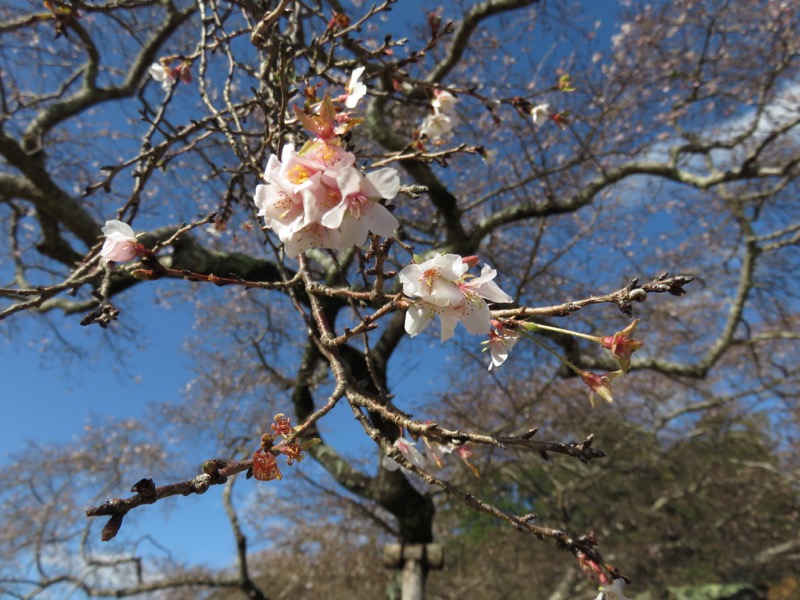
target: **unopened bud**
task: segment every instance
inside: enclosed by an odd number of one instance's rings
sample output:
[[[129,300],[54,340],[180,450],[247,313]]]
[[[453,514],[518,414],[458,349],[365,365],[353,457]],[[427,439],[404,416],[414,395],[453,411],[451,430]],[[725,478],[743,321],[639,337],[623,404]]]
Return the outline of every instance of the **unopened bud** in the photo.
[[[114,538],[117,534],[122,524],[125,513],[119,513],[112,516],[103,528],[101,535],[101,541],[106,542]]]

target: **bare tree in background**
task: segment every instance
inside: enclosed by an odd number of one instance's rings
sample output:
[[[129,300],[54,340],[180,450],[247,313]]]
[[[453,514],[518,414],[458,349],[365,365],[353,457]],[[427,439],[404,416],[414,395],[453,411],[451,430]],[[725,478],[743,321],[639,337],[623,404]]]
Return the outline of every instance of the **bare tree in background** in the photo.
[[[400,597],[400,577],[379,567],[384,544],[401,543],[396,568],[426,587],[430,598],[541,598],[612,597],[611,587],[678,598],[686,589],[712,585],[716,597],[792,598],[798,588],[798,344],[799,2],[680,1],[654,4],[623,3],[613,35],[572,4],[531,0],[456,2],[430,13],[401,1],[378,4],[121,0],[92,3],[48,1],[43,5],[14,2],[1,8],[0,41],[0,214],[7,233],[0,265],[0,319],[11,337],[22,320],[36,315],[44,328],[66,320],[79,322],[118,351],[135,338],[132,295],[161,296],[196,317],[190,353],[199,367],[180,404],[157,405],[141,420],[95,422],[69,447],[32,442],[0,474],[3,527],[0,591],[12,597],[48,595],[279,598]],[[150,504],[178,504],[202,493],[221,494],[238,550],[228,571],[158,560],[141,546],[155,535],[132,522]],[[343,218],[372,224],[365,244],[343,244],[332,212],[313,217],[330,198],[306,197],[271,213],[256,186],[275,186],[275,159],[304,171],[285,198],[301,192],[310,168],[286,149],[291,145],[357,162],[312,173],[331,191],[372,176]],[[431,265],[436,253],[491,265],[510,301],[482,287],[494,321],[475,325],[467,305],[427,304],[410,292],[409,264]],[[434,314],[446,334],[448,318],[485,331],[440,342],[433,334],[407,335]],[[337,448],[328,418],[332,411],[348,411],[364,444]],[[108,220],[129,223],[138,234],[111,250],[101,231]],[[484,278],[457,281],[472,308],[486,306],[470,289]],[[381,237],[377,214],[399,221],[394,236]],[[445,569],[435,571],[432,556],[444,547]],[[399,190],[389,195],[390,168],[398,171]],[[80,343],[62,334],[64,348]]]

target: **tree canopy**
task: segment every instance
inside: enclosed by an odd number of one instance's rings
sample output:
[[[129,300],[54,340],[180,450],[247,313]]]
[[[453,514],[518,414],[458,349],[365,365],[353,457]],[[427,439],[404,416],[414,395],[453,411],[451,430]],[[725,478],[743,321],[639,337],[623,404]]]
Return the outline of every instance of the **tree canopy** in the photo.
[[[136,320],[159,301],[193,317],[186,352],[196,367],[178,402],[151,405],[143,418],[95,420],[67,446],[38,439],[6,460],[1,476],[0,590],[11,597],[320,597],[461,598],[594,598],[640,597],[791,598],[798,591],[798,342],[800,242],[800,1],[758,3],[698,0],[613,5],[545,0],[452,1],[436,8],[402,0],[374,4],[287,0],[46,0],[43,5],[14,0],[0,8],[0,214],[6,233],[0,246],[0,319],[7,339],[18,340],[33,328],[51,329],[65,351],[86,342],[62,323],[78,323],[121,361],[136,338]],[[201,493],[222,497],[230,529],[207,532],[209,542],[232,534],[237,544],[228,569],[181,563],[140,546],[147,532],[135,517]],[[346,415],[347,425],[330,425],[333,414]],[[157,540],[166,550],[181,540]]]

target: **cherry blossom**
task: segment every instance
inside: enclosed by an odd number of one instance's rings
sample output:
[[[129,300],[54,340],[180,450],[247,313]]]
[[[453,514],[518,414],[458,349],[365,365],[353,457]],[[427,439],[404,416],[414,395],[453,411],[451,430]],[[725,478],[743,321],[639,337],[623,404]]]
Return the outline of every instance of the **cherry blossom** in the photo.
[[[595,398],[599,397],[609,403],[613,403],[611,381],[617,377],[623,374],[622,370],[612,372],[602,376],[586,371],[578,372],[584,383],[590,388],[589,397],[590,402],[593,408],[595,405]]]
[[[498,272],[487,265],[483,267],[480,276],[475,277],[465,274],[470,265],[460,255],[437,253],[433,258],[419,264],[413,263],[400,270],[399,277],[403,287],[403,293],[415,301],[406,311],[405,330],[412,338],[423,331],[438,314],[441,324],[441,341],[445,341],[453,336],[456,323],[461,322],[471,334],[486,335],[491,331],[491,314],[486,301],[506,303],[512,301],[511,297],[500,289],[493,280]]]
[[[348,247],[354,245],[359,246],[363,244],[370,231],[383,237],[392,237],[400,223],[386,207],[379,203],[380,199],[391,199],[395,197],[400,187],[399,175],[395,169],[386,168],[364,175],[354,167],[345,167],[340,170],[337,176],[337,182],[341,196],[341,201],[322,216],[320,222],[327,227],[341,229],[344,244]]]
[[[436,89],[434,93],[434,98],[431,103],[435,111],[450,116],[455,116],[455,105],[459,100],[451,93],[445,90]]]
[[[104,244],[100,252],[101,256],[107,261],[126,262],[142,254],[144,248],[140,242],[136,239],[133,229],[126,223],[116,220],[109,220],[101,230],[106,237]]]
[[[161,83],[162,90],[168,91],[174,83],[180,79],[183,83],[188,83],[192,80],[190,68],[192,64],[188,61],[182,60],[174,67],[170,67],[169,63],[172,59],[166,59],[161,61],[155,62],[149,67],[148,72],[153,79]]]
[[[548,119],[550,115],[549,110],[549,104],[540,104],[532,108],[530,112],[534,125],[538,127],[542,125]]]
[[[407,440],[402,437],[398,437],[393,444],[402,455],[411,464],[421,469],[425,469],[427,465],[427,461],[423,455],[416,447],[414,442]],[[394,471],[399,468],[407,472],[408,470],[403,467],[395,460],[388,456],[384,456],[382,460],[382,466],[387,470]]]
[[[489,341],[483,343],[487,345],[484,351],[488,349],[491,357],[491,362],[488,368],[491,371],[493,367],[498,367],[504,363],[508,357],[511,350],[519,339],[520,334],[517,332],[504,327],[499,322],[493,321],[495,329],[489,332]]]
[[[280,160],[274,154],[270,157],[263,177],[266,183],[257,186],[254,201],[267,227],[277,234],[288,256],[294,257],[311,248],[345,249],[354,245],[362,245],[370,232],[386,237],[392,236],[400,222],[379,201],[394,198],[400,187],[399,175],[395,169],[387,168],[364,175],[354,167],[355,156],[335,143],[317,139],[305,144],[298,153],[290,143],[284,147]]]
[[[420,135],[424,135],[430,140],[435,141],[449,133],[458,121],[454,108],[458,100],[453,94],[444,90],[437,90],[434,91],[435,96],[431,103],[434,110],[433,114],[427,115],[423,121],[420,131]]]
[[[344,96],[344,103],[347,108],[352,109],[356,107],[358,103],[367,93],[367,86],[359,80],[365,70],[364,66],[354,69],[346,88],[346,93]]]
[[[630,366],[631,358],[632,354],[643,346],[643,343],[630,337],[633,333],[640,319],[635,319],[624,329],[616,333],[612,336],[605,336],[600,339],[600,344],[605,348],[611,351],[617,360],[623,372],[627,372]]]
[[[595,600],[629,600],[622,592],[625,582],[622,578],[618,578],[608,585],[602,585],[599,589],[600,591]]]
[[[424,135],[431,140],[437,140],[448,134],[453,128],[455,124],[455,120],[450,116],[440,113],[435,113],[425,117],[420,130],[420,135]]]

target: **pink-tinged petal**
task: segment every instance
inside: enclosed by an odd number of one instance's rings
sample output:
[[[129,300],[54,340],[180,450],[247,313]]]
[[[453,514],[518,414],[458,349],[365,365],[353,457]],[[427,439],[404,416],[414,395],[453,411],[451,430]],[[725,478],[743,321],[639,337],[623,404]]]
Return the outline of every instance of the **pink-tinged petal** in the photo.
[[[469,268],[460,255],[452,254],[437,254],[434,258],[429,261],[432,266],[440,269],[440,276],[451,281],[459,280]]]
[[[505,362],[514,346],[519,339],[519,333],[507,330],[501,327],[496,332],[492,331],[489,335],[488,348],[491,358],[491,362],[488,368],[491,371],[493,367],[499,367]]]
[[[438,113],[442,113],[448,115],[454,115],[454,108],[458,100],[453,94],[445,90],[437,90],[435,90],[435,96],[431,103],[434,109]]]
[[[404,326],[406,332],[413,338],[429,326],[433,319],[435,312],[433,308],[429,303],[423,301],[419,301],[407,309]]]
[[[162,82],[169,77],[169,71],[165,68],[163,64],[159,62],[154,62],[156,63],[152,63],[148,70],[149,74],[154,80],[158,82]]]
[[[347,97],[345,101],[346,108],[354,109],[358,103],[367,93],[367,88],[365,84],[359,81],[359,80],[365,69],[365,67],[359,67],[353,71],[346,89]]]
[[[108,220],[102,230],[106,238],[100,252],[101,256],[108,261],[123,262],[129,261],[141,254],[144,249],[138,241],[132,228],[126,223],[116,220]]]
[[[343,226],[343,222],[347,208],[346,202],[341,202],[329,210],[320,218],[319,222],[324,226],[333,229],[337,229]]]
[[[397,170],[392,168],[385,168],[366,174],[366,182],[361,185],[366,197],[373,198],[393,199],[398,193],[400,186],[400,179]]]
[[[540,104],[532,108],[530,113],[535,126],[541,126],[549,117],[549,104]]]
[[[420,135],[424,135],[431,140],[435,141],[447,135],[455,127],[455,118],[442,113],[436,113],[431,115],[426,116],[420,128]]]
[[[107,238],[105,241],[100,253],[107,261],[124,262],[130,261],[138,255],[138,243],[129,241]]]
[[[361,190],[361,184],[363,177],[361,173],[356,169],[352,167],[346,167],[339,170],[336,177],[336,181],[343,197],[345,197],[359,193]]]
[[[300,230],[293,233],[289,239],[283,240],[286,254],[292,258],[297,257],[300,253],[313,248],[320,248],[341,249],[345,247],[342,242],[341,235],[339,231],[327,228],[318,223],[310,223]]]
[[[491,362],[488,368],[491,371],[493,367],[499,367],[506,361],[509,355],[509,349],[500,340],[490,342],[489,349],[490,350]]]
[[[620,578],[613,581],[610,585],[604,585],[599,588],[600,592],[595,600],[628,600],[628,598],[623,594],[624,580]]]

